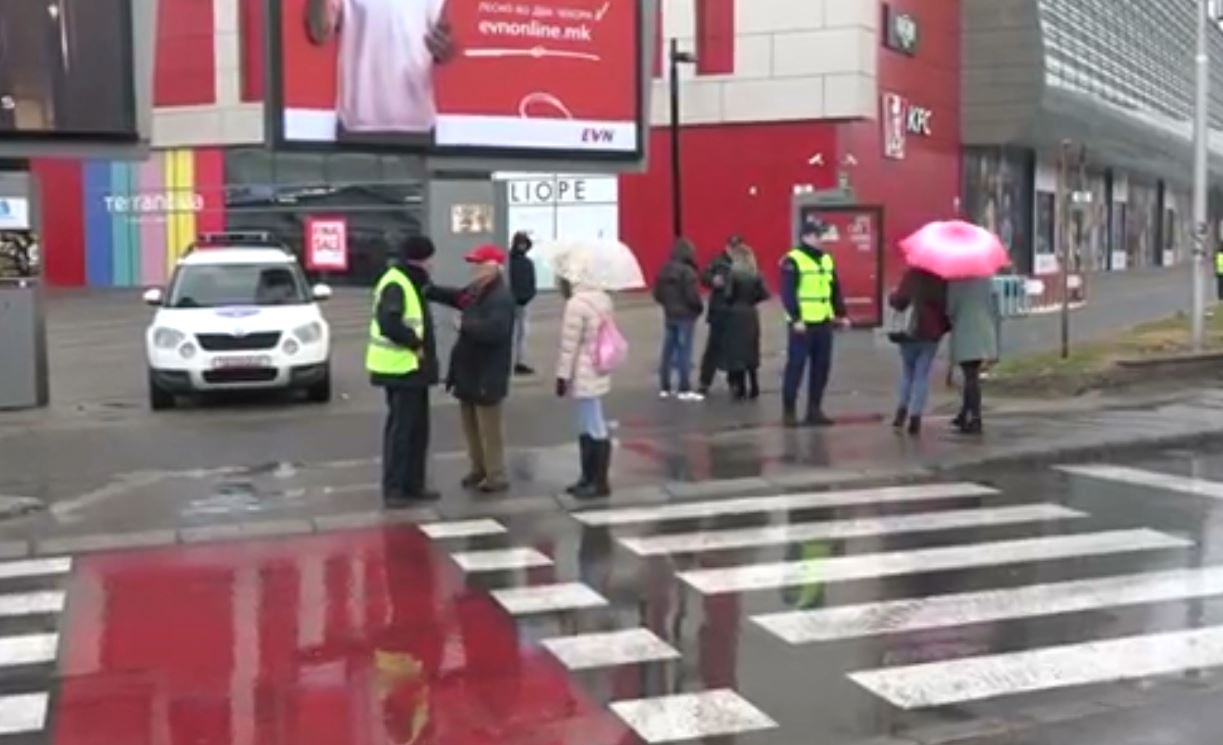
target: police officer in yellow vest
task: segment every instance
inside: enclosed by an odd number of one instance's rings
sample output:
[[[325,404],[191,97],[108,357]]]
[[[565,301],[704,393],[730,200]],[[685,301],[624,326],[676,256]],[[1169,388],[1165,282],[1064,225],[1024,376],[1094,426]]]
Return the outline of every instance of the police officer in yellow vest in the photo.
[[[430,434],[429,389],[438,383],[439,373],[433,324],[425,294],[430,283],[428,263],[435,251],[433,242],[425,236],[411,236],[402,243],[399,259],[388,268],[376,285],[366,358],[366,367],[373,385],[385,388],[388,412],[384,433],[382,486],[384,502],[388,507],[400,507],[437,499],[438,494],[427,489],[426,471]]]
[[[830,426],[833,422],[824,413],[822,403],[831,368],[834,325],[848,325],[846,309],[833,257],[822,249],[819,241],[827,228],[817,220],[805,220],[800,227],[800,244],[782,259],[780,293],[787,315],[789,327],[787,359],[783,384],[783,403],[786,426],[798,426],[797,405],[800,385],[806,368],[810,365],[806,416],[804,422],[808,426]]]
[[[1223,247],[1215,254],[1215,261],[1217,288],[1217,297],[1219,300],[1223,300]]]

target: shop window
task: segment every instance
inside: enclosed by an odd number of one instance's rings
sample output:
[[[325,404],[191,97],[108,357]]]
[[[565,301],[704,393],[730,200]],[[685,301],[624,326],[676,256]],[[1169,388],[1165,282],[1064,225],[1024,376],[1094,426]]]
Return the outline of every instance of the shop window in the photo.
[[[337,215],[347,222],[350,269],[346,274],[322,277],[333,284],[370,285],[385,268],[388,250],[400,237],[422,230],[423,190],[421,182],[410,175],[413,160],[405,157],[307,153],[272,153],[260,148],[237,148],[226,151],[226,228],[232,230],[269,231],[300,254],[303,250],[306,219],[315,215]]]

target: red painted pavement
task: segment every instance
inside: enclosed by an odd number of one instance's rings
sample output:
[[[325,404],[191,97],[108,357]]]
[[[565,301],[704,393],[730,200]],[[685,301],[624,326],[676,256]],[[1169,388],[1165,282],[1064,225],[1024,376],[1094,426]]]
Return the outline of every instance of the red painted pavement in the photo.
[[[56,745],[444,745],[594,745],[634,741],[618,721],[578,689],[566,671],[544,652],[519,640],[514,621],[482,591],[465,589],[461,573],[416,528],[405,526],[283,540],[144,551],[84,558],[78,564],[72,588],[62,684],[53,722]]]

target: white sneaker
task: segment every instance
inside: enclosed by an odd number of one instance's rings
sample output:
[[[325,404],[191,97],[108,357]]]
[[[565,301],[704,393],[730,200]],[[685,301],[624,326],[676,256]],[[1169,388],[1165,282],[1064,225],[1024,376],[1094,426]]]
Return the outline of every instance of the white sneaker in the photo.
[[[705,396],[697,392],[690,391],[681,393],[678,395],[679,400],[687,402],[701,402],[705,400]]]
[[[658,397],[661,399],[669,399],[673,396],[670,391],[663,390],[659,392]]]

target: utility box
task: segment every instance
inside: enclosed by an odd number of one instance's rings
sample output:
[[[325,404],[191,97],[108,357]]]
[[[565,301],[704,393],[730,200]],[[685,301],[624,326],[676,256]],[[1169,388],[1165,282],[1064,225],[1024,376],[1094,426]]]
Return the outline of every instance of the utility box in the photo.
[[[0,409],[25,409],[46,406],[49,400],[46,332],[41,281],[41,252],[38,232],[39,214],[30,175],[23,172],[0,172]]]
[[[25,409],[45,406],[49,403],[46,337],[41,286],[36,278],[0,278],[0,351],[0,410]]]

